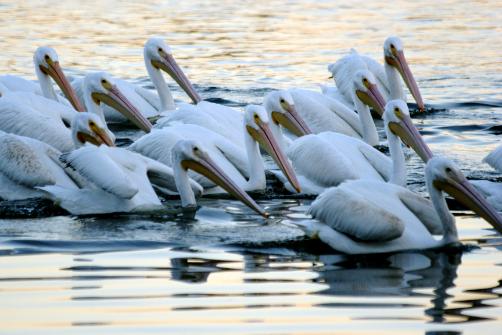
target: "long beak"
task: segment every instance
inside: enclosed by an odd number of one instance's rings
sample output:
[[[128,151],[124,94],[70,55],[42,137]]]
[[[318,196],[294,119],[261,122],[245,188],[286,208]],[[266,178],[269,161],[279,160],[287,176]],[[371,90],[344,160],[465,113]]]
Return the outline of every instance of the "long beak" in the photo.
[[[402,50],[398,51],[394,58],[390,57],[386,57],[386,62],[391,65],[397,68],[401,75],[405,83],[410,91],[416,102],[420,111],[424,111],[425,107],[422,99],[420,91],[413,75],[409,67],[403,52]]]
[[[236,198],[261,215],[266,218],[269,214],[264,211],[248,194],[237,185],[216,165],[212,159],[206,155],[198,161],[192,160],[184,160],[180,163],[184,169],[190,169],[205,176],[216,184],[220,186]]]
[[[108,94],[101,93],[97,92],[92,93],[93,98],[99,101],[101,101],[120,112],[128,119],[141,129],[146,132],[150,132],[153,126],[140,112],[120,91],[116,86],[112,86],[108,91]]]
[[[195,105],[202,100],[201,98],[194,88],[192,84],[180,67],[178,65],[174,58],[171,54],[164,53],[162,56],[162,61],[157,61],[153,60],[152,65],[163,70],[171,76],[186,93],[192,100]]]
[[[356,94],[359,99],[365,104],[369,106],[374,110],[382,117],[384,112],[386,103],[384,98],[381,94],[376,84],[371,84],[367,87],[367,91],[356,90]]]
[[[275,139],[269,126],[267,123],[259,123],[259,130],[249,126],[246,126],[247,130],[251,137],[261,145],[264,149],[274,160],[286,176],[290,183],[295,189],[297,192],[301,192],[301,188],[298,181],[295,173],[291,165],[286,156],[279,145]]]
[[[90,126],[91,131],[92,130],[95,135],[96,141],[100,144],[104,144],[110,147],[114,147],[115,146],[114,141],[109,135],[107,130],[97,126]]]
[[[408,115],[403,115],[400,123],[394,122],[389,122],[388,126],[393,133],[400,137],[405,144],[413,148],[413,149],[421,158],[425,163],[430,159],[433,155],[429,147],[424,141],[422,137]]]
[[[40,67],[41,71],[51,76],[58,86],[59,86],[63,93],[70,102],[75,109],[80,112],[85,112],[85,108],[83,106],[80,102],[73,88],[70,84],[63,72],[60,66],[58,61],[54,62],[50,62],[47,67],[41,65]]]
[[[502,233],[502,219],[495,209],[490,205],[487,202],[481,194],[465,179],[459,182],[450,179],[447,181],[441,181],[435,180],[433,183],[435,187],[448,193],[464,205],[469,208],[482,217],[488,222],[500,233]]]
[[[299,137],[310,134],[312,133],[310,129],[306,123],[297,112],[295,106],[291,105],[286,109],[287,113],[272,112],[271,114],[273,121],[281,125],[290,131],[295,135]]]

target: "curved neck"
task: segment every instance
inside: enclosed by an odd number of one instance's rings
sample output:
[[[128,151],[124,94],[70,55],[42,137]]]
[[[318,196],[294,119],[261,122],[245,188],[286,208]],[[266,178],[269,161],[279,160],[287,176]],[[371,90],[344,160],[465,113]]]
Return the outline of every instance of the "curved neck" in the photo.
[[[59,101],[49,76],[43,73],[40,69],[36,63],[35,64],[35,69],[36,75],[38,80],[44,97],[50,99],[57,101]]]
[[[458,241],[458,235],[454,217],[450,212],[447,205],[446,201],[441,191],[436,188],[428,176],[426,176],[427,181],[427,185],[431,200],[436,211],[440,219],[443,226],[443,242],[446,244]]]
[[[406,187],[407,174],[406,172],[405,159],[401,141],[386,125],[386,131],[389,147],[390,155],[392,162],[392,170],[391,177],[389,181],[394,184],[401,186]]]
[[[355,92],[352,92],[353,100],[362,128],[363,132],[363,139],[368,145],[375,146],[379,144],[379,139],[375,124],[372,117],[368,106],[363,103],[356,95]]]
[[[181,202],[182,207],[196,206],[196,201],[194,193],[190,185],[189,177],[188,176],[188,172],[181,166],[180,162],[176,162],[173,165],[174,176],[175,182],[178,192],[180,196]]]
[[[161,107],[161,111],[175,110],[176,108],[171,92],[160,70],[152,66],[151,61],[145,53],[144,60],[145,58],[145,65],[150,78],[158,93],[160,100]]]
[[[406,98],[404,93],[403,86],[401,81],[399,72],[392,66],[391,66],[385,62],[385,70],[389,87],[390,94],[390,98],[391,100],[400,99],[406,102]]]
[[[251,137],[246,129],[244,129],[245,143],[248,160],[248,165],[249,179],[244,189],[247,191],[257,190],[261,190],[265,189],[266,185],[266,181],[264,164],[263,159],[260,152],[259,144]]]
[[[84,81],[84,102],[86,110],[97,115],[99,115],[104,124],[106,124],[106,122],[103,110],[100,104],[96,103],[92,98],[91,93],[88,87]]]

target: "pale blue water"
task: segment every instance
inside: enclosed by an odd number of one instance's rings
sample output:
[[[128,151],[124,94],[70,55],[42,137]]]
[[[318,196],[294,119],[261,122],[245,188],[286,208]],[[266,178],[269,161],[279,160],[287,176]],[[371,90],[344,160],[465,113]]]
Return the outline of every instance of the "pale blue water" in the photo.
[[[235,201],[203,199],[194,219],[168,214],[152,216],[86,217],[61,216],[33,219],[0,219],[0,334],[61,333],[135,333],[294,334],[345,333],[466,333],[500,334],[502,330],[502,240],[483,220],[463,213],[456,213],[461,240],[469,246],[464,249],[351,258],[336,253],[316,241],[307,241],[299,229],[283,224],[283,219],[302,219],[311,199],[262,199],[258,202],[274,215],[266,222]],[[480,160],[500,142],[502,101],[501,86],[502,7],[497,1],[469,2],[447,1],[397,2],[387,5],[372,1],[331,2],[275,1],[248,3],[225,1],[175,1],[159,2],[147,0],[140,3],[128,2],[1,2],[0,7],[0,72],[34,77],[31,58],[35,47],[48,43],[57,49],[64,67],[77,76],[90,69],[102,69],[150,87],[142,59],[142,45],[148,36],[163,34],[173,48],[174,55],[205,98],[239,108],[248,103],[260,103],[264,94],[273,88],[300,87],[316,89],[318,83],[329,83],[326,67],[352,47],[381,59],[381,42],[390,34],[399,34],[427,105],[437,111],[415,120],[433,151],[453,157],[469,177],[492,179],[501,177]],[[423,166],[414,156],[408,161],[410,188],[423,192]],[[138,133],[121,130],[118,137],[136,137]],[[170,201],[167,206],[172,209],[178,203]],[[176,98],[186,98],[176,89]]]

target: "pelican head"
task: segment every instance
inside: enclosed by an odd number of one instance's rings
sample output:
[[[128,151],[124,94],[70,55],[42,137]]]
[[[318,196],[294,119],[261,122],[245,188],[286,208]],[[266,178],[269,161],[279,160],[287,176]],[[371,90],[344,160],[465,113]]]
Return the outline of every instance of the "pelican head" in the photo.
[[[297,192],[301,192],[301,189],[295,173],[287,157],[278,143],[271,130],[269,124],[269,119],[266,111],[262,106],[254,105],[247,105],[245,112],[245,118],[244,120],[247,132],[253,140],[261,146],[274,160],[278,166],[283,172],[291,184]]]
[[[280,90],[269,93],[264,100],[264,105],[272,120],[275,124],[283,126],[297,136],[307,135],[312,133],[308,126],[297,112],[295,106],[294,101],[290,93],[286,90]]]
[[[384,111],[385,107],[385,100],[381,94],[376,84],[376,80],[373,74],[368,70],[358,70],[354,75],[353,81],[354,89],[356,96],[365,104],[371,107],[381,115],[379,116],[383,116]]]
[[[266,218],[268,215],[258,204],[227,175],[210,157],[208,153],[204,150],[202,144],[193,140],[182,140],[177,142],[173,148],[173,154],[174,162],[180,165],[185,171],[192,170],[206,177],[221,187],[255,211]]]
[[[195,90],[192,84],[180,67],[179,67],[172,54],[171,49],[161,37],[153,37],[148,39],[144,47],[144,58],[148,67],[148,63],[156,69],[162,70],[169,74],[187,94],[195,104],[201,101],[201,98]]]
[[[54,49],[47,46],[37,48],[34,54],[34,63],[38,73],[51,77],[56,83],[75,109],[80,112],[85,111],[76,94],[63,72],[59,63],[58,55]]]
[[[77,148],[83,145],[87,142],[99,146],[102,144],[109,146],[115,146],[114,143],[115,137],[98,115],[86,112],[76,114],[71,123],[72,137]]]
[[[433,155],[426,143],[423,141],[422,137],[411,120],[407,104],[401,100],[391,100],[386,104],[385,109],[384,116],[383,116],[386,126],[390,132],[400,137],[405,144],[413,148],[416,153],[421,157],[424,162],[429,161]]]
[[[502,219],[495,209],[487,203],[483,196],[470,184],[461,171],[457,168],[453,162],[443,157],[434,157],[427,163],[425,171],[429,188],[433,187],[438,190],[443,191],[447,193],[482,217],[494,227],[498,232],[502,233]]]
[[[420,91],[413,75],[411,71],[404,55],[403,46],[401,39],[397,37],[393,36],[387,38],[384,43],[384,56],[386,64],[393,67],[397,69],[411,93],[415,100],[417,104],[419,109],[423,111],[425,108],[421,95]]]
[[[86,91],[85,95],[90,95],[94,103],[98,105],[102,102],[117,110],[138,127],[146,132],[150,132],[152,125],[141,113],[124,95],[117,86],[114,79],[111,76],[104,72],[88,73],[84,80],[84,84]]]

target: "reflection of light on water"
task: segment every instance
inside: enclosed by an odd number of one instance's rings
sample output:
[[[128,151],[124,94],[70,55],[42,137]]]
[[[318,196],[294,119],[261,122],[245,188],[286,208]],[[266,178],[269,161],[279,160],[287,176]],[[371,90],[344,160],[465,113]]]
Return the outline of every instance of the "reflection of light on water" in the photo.
[[[3,330],[66,333],[71,325],[81,330],[123,331],[124,327],[152,331],[234,333],[309,333],[341,331],[356,333],[378,331],[377,326],[394,333],[465,329],[485,333],[499,329],[502,312],[500,280],[501,243],[489,235],[488,224],[475,217],[457,217],[461,240],[484,246],[461,254],[434,253],[381,256],[362,261],[337,254],[312,255],[285,247],[240,253],[204,247],[190,249],[166,247],[165,242],[191,245],[236,243],[249,238],[271,242],[300,238],[301,232],[276,221],[266,223],[250,219],[247,210],[234,202],[206,200],[202,204],[214,209],[199,211],[194,222],[121,218],[81,219],[66,217],[27,221],[0,220],[2,236],[28,240],[1,246],[0,266],[0,322]],[[400,1],[387,5],[380,1],[325,2],[285,1],[248,2],[218,1],[145,1],[137,2],[46,2],[30,1],[1,3],[0,12],[4,24],[0,25],[0,73],[22,74],[34,79],[32,54],[37,45],[50,44],[57,49],[63,66],[76,76],[93,69],[104,69],[118,76],[140,80],[146,77],[142,56],[143,42],[151,35],[164,34],[189,77],[209,94],[224,97],[240,105],[250,101],[261,103],[263,88],[301,86],[317,89],[316,83],[328,82],[326,66],[354,47],[381,60],[381,42],[391,33],[403,37],[407,55],[427,103],[501,100],[500,86],[498,12],[494,1],[472,3]],[[484,155],[498,144],[500,138],[472,125],[499,125],[500,108],[455,106],[416,121],[434,151],[454,158],[466,172],[474,169],[488,171],[488,167],[479,163]],[[272,211],[301,220],[309,202],[269,201]],[[422,180],[423,165],[413,154],[409,161],[411,181]],[[48,254],[8,256],[9,252],[44,252]],[[134,247],[159,249],[113,252]],[[479,319],[500,320],[496,322],[471,322]],[[45,244],[29,240],[34,235]],[[453,326],[438,323],[462,322]],[[222,214],[225,206],[233,213]]]
[[[248,3],[244,6],[228,2],[210,1],[195,4],[191,1],[161,3],[147,0],[140,3],[129,3],[118,6],[112,1],[71,4],[56,2],[49,6],[35,1],[15,2],[4,5],[2,15],[8,22],[0,27],[2,52],[0,70],[33,76],[31,55],[35,47],[42,44],[50,44],[58,49],[63,64],[76,70],[105,69],[117,75],[133,78],[146,76],[141,49],[146,37],[156,34],[165,35],[172,45],[176,56],[188,71],[195,82],[240,87],[307,85],[312,86],[327,79],[326,64],[333,61],[352,47],[381,59],[381,45],[385,37],[391,34],[400,34],[408,47],[407,53],[419,80],[453,75],[430,85],[423,82],[425,97],[442,97],[453,101],[457,91],[477,98],[501,94],[491,84],[498,77],[497,57],[499,53],[496,47],[498,19],[493,13],[493,3],[462,4],[436,3],[412,3],[405,1],[386,6],[378,2],[359,1],[343,4],[270,1]],[[454,87],[469,87],[468,92],[460,91]],[[433,88],[448,87],[448,93]]]

